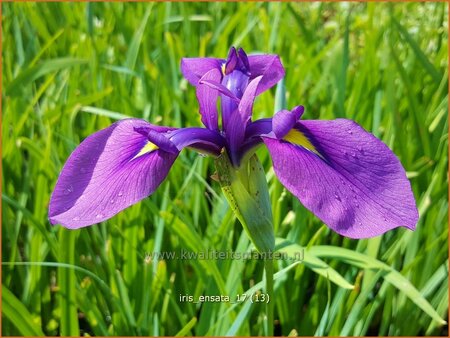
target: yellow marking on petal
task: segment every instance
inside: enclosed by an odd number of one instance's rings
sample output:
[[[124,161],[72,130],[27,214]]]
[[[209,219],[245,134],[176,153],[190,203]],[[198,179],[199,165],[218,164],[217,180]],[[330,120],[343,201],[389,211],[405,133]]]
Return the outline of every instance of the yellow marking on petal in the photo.
[[[321,157],[323,157],[321,155],[312,144],[309,140],[303,133],[298,130],[293,128],[287,133],[283,139],[291,143],[302,147],[312,152]]]
[[[226,68],[226,63],[223,63],[221,67],[221,71],[223,76],[227,75],[225,74]]]
[[[144,155],[152,152],[158,149],[159,149],[159,147],[153,143],[149,141],[148,140],[144,147],[140,150],[138,154],[137,154],[132,158],[134,159]]]

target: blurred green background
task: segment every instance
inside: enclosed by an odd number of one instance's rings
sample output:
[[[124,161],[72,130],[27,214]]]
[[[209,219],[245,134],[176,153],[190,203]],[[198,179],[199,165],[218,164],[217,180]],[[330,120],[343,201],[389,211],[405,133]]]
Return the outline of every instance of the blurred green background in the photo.
[[[104,223],[72,232],[48,223],[47,210],[50,194],[66,158],[86,136],[124,117],[140,117],[156,124],[180,127],[201,125],[194,90],[182,77],[179,67],[181,57],[208,56],[226,57],[230,45],[243,47],[248,53],[262,52],[279,54],[286,69],[285,91],[273,89],[256,99],[255,117],[271,117],[285,92],[287,108],[300,104],[306,106],[305,119],[350,117],[383,140],[397,154],[409,175],[421,215],[416,232],[400,228],[372,240],[349,240],[331,232],[282,187],[274,176],[266,150],[257,152],[266,169],[273,207],[276,236],[291,241],[290,250],[305,248],[305,262],[276,261],[275,333],[289,335],[447,335],[448,291],[448,37],[447,3],[2,3],[2,167],[2,335],[263,335],[264,305],[246,302],[241,304],[180,302],[180,295],[237,295],[262,281],[263,261],[163,260],[150,259],[147,253],[164,251],[249,250],[249,240],[231,212],[217,183],[209,178],[214,172],[213,161],[188,150],[183,151],[167,178],[154,195]]]

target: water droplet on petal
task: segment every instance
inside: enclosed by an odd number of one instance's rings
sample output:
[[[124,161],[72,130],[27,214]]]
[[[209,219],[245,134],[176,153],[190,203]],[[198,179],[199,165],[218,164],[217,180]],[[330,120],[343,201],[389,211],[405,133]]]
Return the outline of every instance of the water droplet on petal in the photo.
[[[113,200],[112,198],[110,201],[111,204],[114,204],[115,202],[114,198]]]
[[[336,200],[341,201],[341,200],[340,196],[336,193],[335,194],[335,198]]]
[[[68,185],[70,186],[66,189],[65,189],[63,193],[65,194],[63,195],[67,195],[73,192],[73,187],[72,185]]]
[[[359,222],[358,225],[361,226],[362,226],[362,222]]]
[[[103,218],[103,214],[100,213],[96,215],[97,220],[98,219]]]
[[[385,217],[382,218],[384,219],[382,220],[387,221],[387,218]]]
[[[76,216],[78,217],[75,217],[71,220],[75,221],[79,221],[80,219],[80,217]]]
[[[353,132],[350,128],[348,131],[347,129],[348,134],[353,134]]]
[[[123,196],[123,192],[121,191],[119,191],[118,196],[119,197]]]

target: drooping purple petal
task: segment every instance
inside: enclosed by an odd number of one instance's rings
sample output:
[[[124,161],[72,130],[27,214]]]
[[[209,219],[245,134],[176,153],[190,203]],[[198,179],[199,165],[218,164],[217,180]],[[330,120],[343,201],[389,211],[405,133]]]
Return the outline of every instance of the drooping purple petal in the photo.
[[[304,147],[281,140],[263,138],[269,150],[273,161],[275,173],[285,187],[301,201],[303,205],[311,211],[333,230],[342,235],[353,238],[365,238],[379,235],[398,226],[414,229],[418,219],[418,213],[411,187],[401,163],[388,147],[353,121],[342,119],[331,121],[302,121],[295,126],[311,143],[321,156]]]
[[[156,127],[142,120],[136,119],[126,119],[115,123],[109,127],[95,133],[87,138],[76,148],[67,161],[59,177],[51,197],[49,208],[49,218],[52,224],[61,224],[68,228],[78,228],[101,222],[112,217],[120,211],[150,195],[161,184],[178,155],[164,151],[149,143],[147,137],[135,129],[144,128],[153,128],[162,132],[171,128]]]
[[[217,102],[219,94],[219,91],[215,88],[206,84],[202,84],[202,81],[211,81],[214,83],[220,83],[221,79],[221,74],[219,69],[213,68],[204,75],[200,80],[196,90],[196,93],[199,104],[199,108],[201,116],[202,123],[209,129],[218,131],[218,117]]]
[[[148,141],[149,141],[155,145],[160,149],[167,152],[174,154],[178,154],[179,151],[177,147],[170,141],[166,135],[160,132],[155,131],[153,126],[148,126],[146,127],[142,127],[134,128],[135,131],[146,137]]]
[[[181,151],[183,148],[192,146],[201,149],[205,149],[209,152],[217,156],[220,154],[221,150],[225,145],[225,139],[219,132],[203,128],[190,127],[192,128],[184,128],[168,133],[169,140]]]
[[[257,90],[256,95],[258,95],[275,85],[276,83],[284,77],[285,71],[283,66],[278,55],[272,55],[252,55],[248,56],[248,61],[250,69],[251,77],[250,79],[253,79],[262,75],[262,79]]]
[[[225,60],[216,58],[182,58],[181,63],[181,71],[183,75],[188,81],[191,85],[196,86],[201,78],[209,71],[212,69],[217,69],[220,71],[222,66],[225,62]]]

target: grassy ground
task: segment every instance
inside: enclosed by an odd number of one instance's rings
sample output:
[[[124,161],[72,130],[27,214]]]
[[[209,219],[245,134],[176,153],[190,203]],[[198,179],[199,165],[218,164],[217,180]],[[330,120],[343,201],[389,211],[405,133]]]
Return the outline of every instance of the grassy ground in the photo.
[[[234,295],[243,293],[262,280],[263,261],[149,259],[147,253],[164,251],[247,250],[250,242],[230,210],[217,183],[209,178],[213,171],[212,160],[184,150],[166,180],[154,195],[104,223],[77,231],[51,226],[46,218],[49,197],[65,159],[86,136],[124,117],[142,117],[153,123],[179,127],[201,125],[194,91],[181,76],[179,63],[182,56],[225,56],[230,45],[241,46],[248,52],[279,53],[286,68],[285,86],[288,108],[303,103],[307,119],[353,118],[393,148],[408,172],[421,214],[415,233],[401,228],[369,240],[348,240],[333,233],[284,189],[273,175],[270,159],[264,150],[258,153],[267,171],[274,214],[276,236],[293,242],[291,249],[305,248],[303,264],[277,260],[275,310],[276,334],[323,335],[447,335],[447,327],[442,321],[448,314],[448,83],[447,4],[441,3],[374,4],[202,3],[82,3],[2,3],[3,54],[2,93],[2,335],[234,335],[263,335],[264,305],[258,304],[203,303],[180,302],[180,295]],[[272,116],[277,97],[275,89],[259,97],[254,110],[258,118]]]

